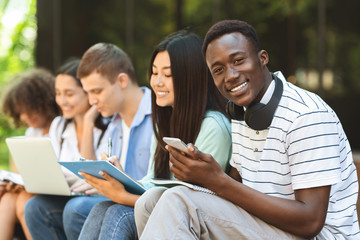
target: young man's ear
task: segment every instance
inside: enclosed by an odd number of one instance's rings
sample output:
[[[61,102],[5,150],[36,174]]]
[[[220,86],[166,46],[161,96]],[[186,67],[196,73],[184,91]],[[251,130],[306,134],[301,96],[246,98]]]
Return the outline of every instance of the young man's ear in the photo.
[[[117,80],[116,80],[122,89],[126,88],[128,86],[129,82],[129,80],[130,80],[128,75],[125,73],[119,73],[117,77]]]
[[[263,67],[267,65],[269,61],[269,57],[267,51],[265,50],[260,50],[258,53],[258,55],[260,62]]]

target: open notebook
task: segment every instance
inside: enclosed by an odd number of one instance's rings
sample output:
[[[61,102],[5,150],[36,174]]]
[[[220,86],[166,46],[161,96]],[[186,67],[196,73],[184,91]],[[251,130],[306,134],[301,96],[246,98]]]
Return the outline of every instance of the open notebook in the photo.
[[[46,137],[13,137],[6,139],[6,143],[9,149],[18,170],[23,180],[25,189],[27,192],[39,194],[62,195],[68,196],[77,194],[71,192],[61,168],[60,164],[58,164],[57,158],[52,145],[50,139]]]
[[[24,186],[24,184],[21,175],[16,173],[11,172],[3,170],[0,170],[0,184],[6,184],[8,182],[12,182],[16,184]]]
[[[151,179],[151,182],[155,184],[155,185],[167,187],[173,187],[182,185],[194,190],[199,191],[210,194],[214,195],[218,195],[216,193],[206,188],[196,185],[178,180],[161,179],[155,178],[156,179]]]

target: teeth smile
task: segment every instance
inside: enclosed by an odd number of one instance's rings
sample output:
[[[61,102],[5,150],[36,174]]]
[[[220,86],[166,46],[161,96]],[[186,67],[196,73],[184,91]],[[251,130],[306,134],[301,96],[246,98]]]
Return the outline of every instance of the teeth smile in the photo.
[[[232,92],[234,92],[239,90],[243,88],[247,85],[247,82],[245,82],[240,85],[232,89],[229,90]]]
[[[167,91],[161,91],[163,92],[158,91],[158,93],[157,91],[158,95],[164,95],[168,93]]]

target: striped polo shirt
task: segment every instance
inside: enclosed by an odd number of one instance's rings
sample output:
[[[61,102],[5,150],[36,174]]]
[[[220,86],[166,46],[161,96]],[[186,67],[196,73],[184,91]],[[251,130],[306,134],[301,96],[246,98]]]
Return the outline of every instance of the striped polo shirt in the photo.
[[[356,208],[358,192],[358,185],[356,169],[354,165],[350,146],[341,124],[334,111],[317,95],[300,88],[286,81],[281,72],[274,73],[282,80],[284,90],[279,105],[275,113],[270,127],[261,131],[254,130],[248,127],[244,121],[232,120],[233,155],[230,164],[239,171],[244,184],[252,188],[269,195],[289,199],[295,199],[294,190],[331,185],[331,190],[327,215],[324,227],[317,239],[360,239],[359,226]]]

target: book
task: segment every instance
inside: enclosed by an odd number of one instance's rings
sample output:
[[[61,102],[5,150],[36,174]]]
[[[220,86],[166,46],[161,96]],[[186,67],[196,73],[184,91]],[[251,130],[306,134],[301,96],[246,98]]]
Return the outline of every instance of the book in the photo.
[[[6,184],[8,182],[12,182],[16,184],[24,186],[24,183],[22,178],[20,174],[15,173],[4,170],[0,170],[0,184]]]
[[[98,178],[104,179],[99,173],[100,171],[104,171],[117,180],[122,183],[127,191],[134,194],[140,195],[145,192],[145,188],[140,184],[134,180],[124,172],[112,165],[110,162],[101,160],[98,161],[94,160],[83,160],[85,161],[62,162],[58,163],[62,165],[81,178],[85,178],[78,173],[83,172],[89,174]]]
[[[149,180],[156,185],[170,188],[176,186],[182,185],[194,190],[199,191],[210,194],[214,195],[218,195],[217,194],[209,189],[196,185],[178,180],[162,179],[157,178]]]

